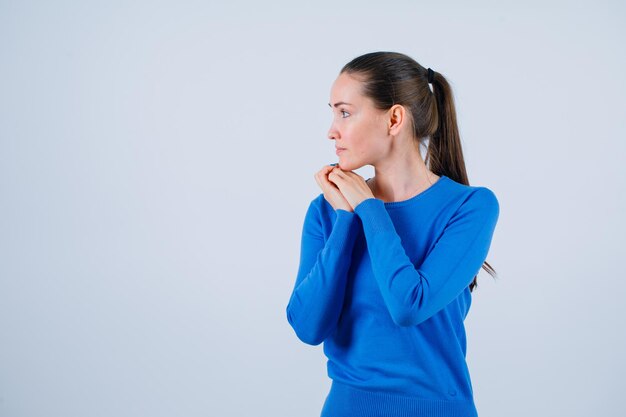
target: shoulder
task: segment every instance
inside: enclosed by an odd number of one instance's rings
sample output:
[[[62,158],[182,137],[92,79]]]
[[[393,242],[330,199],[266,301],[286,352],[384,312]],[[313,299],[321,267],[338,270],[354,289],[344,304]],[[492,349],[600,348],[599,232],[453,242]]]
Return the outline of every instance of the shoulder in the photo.
[[[491,188],[484,186],[468,185],[462,184],[448,178],[448,182],[450,185],[449,193],[453,194],[452,198],[455,202],[456,207],[455,214],[456,217],[462,216],[479,217],[487,217],[494,221],[499,217],[500,205],[497,197],[495,193]]]
[[[450,178],[446,177],[448,185],[448,191],[460,198],[464,204],[468,203],[474,205],[499,205],[498,199],[494,191],[485,186],[467,185],[459,183]]]
[[[470,190],[468,199],[474,206],[499,208],[499,203],[498,199],[496,195],[490,188],[482,186],[472,186]]]

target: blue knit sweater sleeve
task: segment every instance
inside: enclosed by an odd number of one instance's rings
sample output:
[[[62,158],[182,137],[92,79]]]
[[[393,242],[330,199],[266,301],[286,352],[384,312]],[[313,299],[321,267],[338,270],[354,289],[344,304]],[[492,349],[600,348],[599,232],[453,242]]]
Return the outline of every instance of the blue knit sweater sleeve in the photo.
[[[335,219],[329,237],[325,239],[323,231],[319,204],[314,200],[308,208],[302,229],[300,262],[294,287],[286,309],[287,318],[299,339],[310,345],[319,345],[336,327],[343,305],[348,272],[351,262],[352,251],[358,232],[359,223],[354,212],[341,209],[335,210]]]
[[[386,306],[394,322],[400,326],[414,326],[426,320],[442,309],[458,296],[471,282],[486,258],[499,214],[499,205],[495,194],[487,188],[480,187],[466,199],[450,219],[428,254],[419,265],[414,265],[407,255],[382,200],[370,198],[363,201],[355,207],[354,211],[361,219],[374,275]]]

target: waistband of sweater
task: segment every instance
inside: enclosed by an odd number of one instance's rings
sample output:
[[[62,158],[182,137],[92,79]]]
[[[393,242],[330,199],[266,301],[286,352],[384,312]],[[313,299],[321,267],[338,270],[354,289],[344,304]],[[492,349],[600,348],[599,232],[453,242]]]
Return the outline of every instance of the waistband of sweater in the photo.
[[[406,417],[424,416],[435,417],[477,417],[477,411],[473,399],[460,399],[456,400],[444,399],[426,399],[391,393],[369,391],[342,383],[333,380],[330,390],[324,405],[327,413],[322,412],[322,416],[347,415],[354,417],[385,417],[389,416]]]

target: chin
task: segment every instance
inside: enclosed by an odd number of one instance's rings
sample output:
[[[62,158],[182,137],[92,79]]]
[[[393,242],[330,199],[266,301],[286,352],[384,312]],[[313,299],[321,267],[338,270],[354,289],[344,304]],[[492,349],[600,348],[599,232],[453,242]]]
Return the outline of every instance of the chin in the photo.
[[[350,171],[353,169],[349,167],[351,166],[350,165],[343,162],[338,162],[337,165],[341,170],[346,171]]]
[[[362,167],[366,164],[362,164],[346,162],[339,161],[337,165],[344,171],[353,171]]]

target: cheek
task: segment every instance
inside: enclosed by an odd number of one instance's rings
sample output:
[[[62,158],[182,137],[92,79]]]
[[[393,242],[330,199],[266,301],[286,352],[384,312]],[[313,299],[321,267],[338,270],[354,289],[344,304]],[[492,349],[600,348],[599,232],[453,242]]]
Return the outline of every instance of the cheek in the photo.
[[[387,126],[385,122],[380,118],[376,118],[369,126],[369,132],[370,130],[372,136],[379,137],[383,137],[388,133],[387,130]]]

